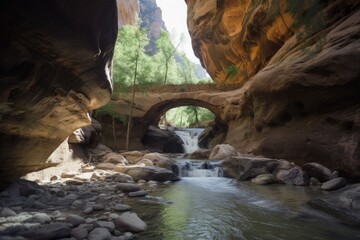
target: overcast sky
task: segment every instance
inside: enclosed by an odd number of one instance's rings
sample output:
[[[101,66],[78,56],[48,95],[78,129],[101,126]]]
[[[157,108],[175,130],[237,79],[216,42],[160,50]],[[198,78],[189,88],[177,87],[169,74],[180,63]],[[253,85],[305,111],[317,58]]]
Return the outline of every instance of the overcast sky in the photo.
[[[157,4],[162,10],[162,17],[169,32],[177,37],[172,44],[177,45],[180,37],[183,32],[185,38],[181,46],[179,47],[181,51],[184,51],[189,59],[195,63],[199,63],[199,60],[195,56],[192,49],[190,36],[189,35],[186,22],[187,8],[184,0],[156,0]]]

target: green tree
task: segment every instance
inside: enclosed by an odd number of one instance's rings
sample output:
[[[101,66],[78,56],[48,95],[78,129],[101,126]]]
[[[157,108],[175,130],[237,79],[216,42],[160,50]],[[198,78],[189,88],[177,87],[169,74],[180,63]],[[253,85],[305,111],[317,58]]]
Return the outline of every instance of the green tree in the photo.
[[[183,34],[181,37],[178,43],[175,48],[171,41],[170,34],[167,32],[162,30],[159,35],[158,39],[156,42],[157,47],[161,54],[163,55],[165,64],[164,83],[165,84],[167,83],[168,73],[171,62],[172,59],[178,48],[183,40]]]

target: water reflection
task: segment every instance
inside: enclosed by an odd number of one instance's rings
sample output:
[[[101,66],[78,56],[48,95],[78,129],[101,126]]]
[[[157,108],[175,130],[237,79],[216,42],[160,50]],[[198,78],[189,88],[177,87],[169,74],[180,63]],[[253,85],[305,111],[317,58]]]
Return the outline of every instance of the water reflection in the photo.
[[[148,223],[149,227],[147,232],[140,234],[139,239],[174,240],[211,240],[222,239],[226,240],[239,239],[272,239],[295,240],[314,239],[335,240],[360,239],[360,230],[340,224],[330,217],[321,215],[322,219],[314,218],[311,210],[304,205],[309,199],[322,194],[318,190],[307,187],[297,187],[282,185],[259,186],[223,178],[184,178],[179,182],[162,188],[154,194],[174,203],[170,204],[155,205],[151,207],[133,203],[135,210]]]

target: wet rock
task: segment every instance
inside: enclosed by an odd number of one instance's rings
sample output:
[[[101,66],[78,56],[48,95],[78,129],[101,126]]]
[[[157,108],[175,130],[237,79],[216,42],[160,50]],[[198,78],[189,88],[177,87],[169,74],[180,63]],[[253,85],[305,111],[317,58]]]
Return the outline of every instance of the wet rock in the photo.
[[[353,184],[332,192],[317,199],[309,201],[310,205],[316,208],[324,211],[339,218],[346,223],[354,225],[360,226],[360,184]]]
[[[54,239],[65,238],[70,236],[71,230],[68,226],[68,224],[62,223],[53,223],[51,224],[45,225],[38,228],[32,229],[22,232],[19,233],[19,235],[32,240],[50,240]]]
[[[199,149],[195,151],[188,157],[191,159],[209,159],[211,152],[211,150],[207,149]]]
[[[103,228],[96,228],[90,232],[88,236],[88,240],[110,240],[112,236],[111,237],[111,233],[107,230],[109,229]]]
[[[311,177],[310,178],[310,183],[308,183],[312,186],[320,186],[321,184],[321,183],[317,178]]]
[[[140,187],[138,185],[130,183],[120,183],[116,185],[116,188],[124,192],[132,192],[139,191],[140,189]]]
[[[0,212],[0,217],[9,217],[18,215],[16,213],[16,211],[15,213],[12,209],[8,208],[4,207],[6,208],[2,208]]]
[[[330,180],[334,178],[333,173],[329,169],[322,165],[317,163],[306,163],[302,168],[308,175],[309,177],[313,177],[317,179],[321,182],[325,182]]]
[[[262,175],[258,175],[257,177],[252,179],[251,182],[258,185],[264,185],[274,183],[276,182],[276,176],[275,178],[274,174],[260,174]]]
[[[73,228],[71,231],[71,236],[77,239],[78,240],[86,239],[86,238],[88,235],[88,230],[86,228],[80,227],[76,227],[78,228]]]
[[[130,197],[143,197],[147,195],[147,192],[143,190],[139,190],[141,191],[129,192],[128,195]]]
[[[115,224],[117,229],[121,231],[141,232],[145,230],[146,230],[147,226],[145,222],[144,222],[138,217],[136,213],[132,213],[126,212],[119,216],[119,218],[115,219]]]
[[[176,181],[180,179],[171,171],[170,170],[156,167],[133,167],[135,168],[131,168],[125,173],[131,176],[134,180],[135,181],[137,181],[141,179],[148,181],[152,180],[156,181],[163,182],[170,180],[171,181]]]
[[[98,221],[94,224],[95,226],[95,228],[105,228],[111,233],[113,233],[115,230],[115,224],[113,222],[103,221]]]
[[[307,174],[299,167],[295,167],[288,170],[281,170],[276,176],[276,177],[279,181],[284,183],[286,184],[290,184],[300,186],[304,186],[309,185],[310,180]]]
[[[119,211],[130,211],[132,208],[128,205],[120,204],[116,204],[114,208],[114,210]]]
[[[337,178],[335,178],[323,183],[320,188],[320,189],[325,190],[336,190],[346,186],[347,184],[347,180],[345,178],[341,177]]]
[[[251,157],[236,156],[232,157],[229,157],[223,160],[220,165],[223,169],[224,177],[227,177],[242,180],[249,180],[261,174],[271,173],[275,175],[281,170],[288,170],[294,167],[294,165],[284,160],[280,160],[267,158]]]
[[[80,224],[85,223],[85,218],[81,216],[75,214],[71,214],[66,218],[66,222],[70,223],[71,224],[75,227],[79,226]]]
[[[50,223],[52,219],[51,218],[50,216],[44,213],[38,213],[34,214],[34,216],[30,218],[23,222],[28,223],[38,223],[43,224]]]
[[[222,160],[226,158],[226,157],[237,156],[238,154],[238,153],[235,148],[228,144],[217,144],[212,150],[209,157],[210,160]]]
[[[1,235],[0,240],[28,240],[26,238],[18,236],[13,237],[11,236],[2,236]]]

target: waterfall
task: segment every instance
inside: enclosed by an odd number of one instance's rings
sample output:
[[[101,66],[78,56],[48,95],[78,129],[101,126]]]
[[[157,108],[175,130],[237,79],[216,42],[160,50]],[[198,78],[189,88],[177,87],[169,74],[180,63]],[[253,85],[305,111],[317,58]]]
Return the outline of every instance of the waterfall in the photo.
[[[210,163],[209,161],[199,160],[192,160],[184,159],[182,160],[178,160],[177,163],[179,171],[179,176],[182,177],[222,177],[223,175],[223,171],[221,167],[219,165],[220,161],[213,161]]]
[[[200,128],[189,128],[191,129],[186,129],[176,130],[175,132],[182,140],[184,142],[183,146],[185,151],[185,153],[191,153],[198,149],[199,149],[198,144],[198,138],[201,133],[204,129]]]

